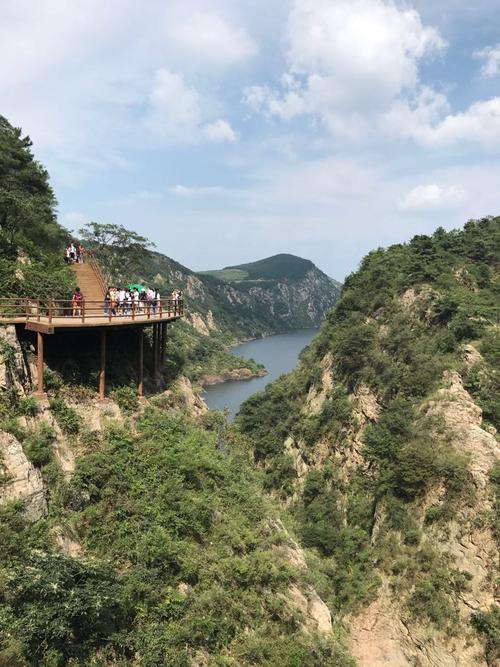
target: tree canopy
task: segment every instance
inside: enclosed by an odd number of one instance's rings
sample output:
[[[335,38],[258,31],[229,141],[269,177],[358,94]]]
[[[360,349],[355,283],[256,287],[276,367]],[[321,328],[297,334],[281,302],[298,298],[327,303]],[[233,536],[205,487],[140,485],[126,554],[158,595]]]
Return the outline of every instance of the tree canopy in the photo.
[[[145,237],[125,228],[124,226],[115,224],[103,224],[95,222],[90,222],[79,232],[82,238],[90,249],[94,251],[104,269],[108,273],[110,280],[119,281],[125,279],[129,281],[135,279],[137,268],[142,266],[149,255],[149,251],[155,245]]]

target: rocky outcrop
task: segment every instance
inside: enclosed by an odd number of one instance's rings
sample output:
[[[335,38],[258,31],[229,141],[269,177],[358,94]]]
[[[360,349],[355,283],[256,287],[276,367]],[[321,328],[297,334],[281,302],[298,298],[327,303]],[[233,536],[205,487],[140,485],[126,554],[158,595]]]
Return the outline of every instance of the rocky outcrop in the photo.
[[[9,389],[14,389],[19,396],[31,389],[31,369],[18,340],[15,326],[11,325],[9,326],[0,326],[0,391],[5,391]]]
[[[495,437],[482,428],[482,412],[465,389],[458,373],[446,371],[443,378],[443,386],[432,401],[427,402],[422,408],[422,413],[442,419],[447,435],[456,450],[469,456],[469,470],[474,488],[474,493],[470,501],[458,509],[455,518],[447,524],[445,533],[430,532],[422,526],[427,537],[446,557],[451,557],[455,568],[468,573],[470,580],[468,587],[460,595],[458,608],[461,628],[452,638],[430,627],[426,627],[410,618],[399,600],[394,596],[388,579],[384,577],[376,600],[358,615],[348,619],[351,652],[358,660],[360,667],[412,667],[416,665],[423,667],[486,667],[484,648],[470,625],[471,614],[480,610],[487,610],[499,601],[491,573],[499,570],[499,556],[494,538],[489,527],[476,519],[479,515],[492,509],[487,473],[500,456],[500,446]],[[435,489],[421,502],[424,507],[442,502],[443,496],[439,489]],[[421,514],[416,507],[416,515]]]
[[[256,377],[262,377],[266,375],[268,371],[264,369],[259,370],[255,372],[247,368],[237,368],[218,374],[204,374],[200,379],[200,385],[205,386],[212,385],[231,380],[247,380]]]
[[[20,443],[13,435],[0,430],[0,467],[3,479],[0,483],[0,504],[16,500],[23,501],[26,515],[31,520],[36,520],[42,517],[47,511],[47,506],[44,487],[40,471],[32,465],[26,456]]]

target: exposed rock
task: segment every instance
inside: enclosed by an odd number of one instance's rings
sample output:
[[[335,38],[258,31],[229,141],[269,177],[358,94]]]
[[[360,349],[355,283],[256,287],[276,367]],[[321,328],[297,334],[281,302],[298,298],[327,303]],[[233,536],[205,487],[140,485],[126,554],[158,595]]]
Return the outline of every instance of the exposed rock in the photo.
[[[208,408],[202,399],[195,392],[188,378],[182,376],[176,380],[174,388],[175,393],[179,396],[184,407],[188,413],[195,416],[199,416],[207,412]]]
[[[467,366],[472,366],[483,361],[483,358],[479,351],[471,344],[465,344],[461,350],[462,356]]]
[[[31,464],[24,452],[21,445],[13,435],[0,430],[0,467],[4,472],[6,479],[0,487],[0,503],[16,500],[23,500],[26,514],[30,520],[36,520],[42,517],[47,511],[47,506],[44,487],[40,471]]]
[[[62,553],[63,553],[67,556],[75,558],[83,555],[83,548],[81,544],[64,533],[61,528],[54,532],[54,538]]]
[[[354,396],[356,403],[355,415],[361,428],[365,426],[370,422],[378,421],[377,420],[380,414],[380,407],[376,397],[366,385],[362,384],[356,391]]]
[[[211,331],[217,331],[218,327],[215,321],[213,314],[211,310],[209,310],[207,314],[206,323],[207,328]]]
[[[92,431],[101,431],[110,421],[123,421],[123,416],[117,403],[110,398],[107,398],[103,401],[93,397],[83,401],[68,401],[69,406],[76,411],[86,428]]]
[[[203,335],[208,336],[210,335],[210,331],[199,313],[193,312],[189,314],[189,320],[194,329]]]
[[[4,356],[0,363],[0,391],[4,391],[12,387],[19,395],[31,389],[31,376],[29,364],[25,360],[21,346],[17,337],[15,326],[0,326],[0,353]]]
[[[327,606],[312,587],[306,587],[304,591],[300,589],[295,585],[291,585],[288,590],[288,600],[292,606],[297,609],[302,613],[304,621],[304,630],[315,631],[324,634],[329,634],[332,630],[332,623],[331,614]]]
[[[328,352],[322,360],[321,365],[323,370],[320,388],[313,384],[310,388],[306,400],[306,409],[309,414],[318,414],[320,411],[329,393],[333,388],[332,365],[332,354]]]

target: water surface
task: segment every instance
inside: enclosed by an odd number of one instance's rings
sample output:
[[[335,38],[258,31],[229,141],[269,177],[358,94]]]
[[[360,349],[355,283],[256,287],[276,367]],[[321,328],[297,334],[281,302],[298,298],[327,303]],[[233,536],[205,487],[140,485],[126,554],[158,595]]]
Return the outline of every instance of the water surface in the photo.
[[[299,354],[309,343],[319,329],[300,329],[289,333],[272,336],[251,341],[232,348],[231,353],[244,358],[252,358],[256,361],[262,363],[268,371],[267,376],[246,380],[228,381],[207,387],[203,397],[210,409],[221,409],[228,408],[231,420],[238,410],[240,405],[250,396],[258,391],[262,391],[267,384],[273,381],[283,374],[291,371],[297,364]]]

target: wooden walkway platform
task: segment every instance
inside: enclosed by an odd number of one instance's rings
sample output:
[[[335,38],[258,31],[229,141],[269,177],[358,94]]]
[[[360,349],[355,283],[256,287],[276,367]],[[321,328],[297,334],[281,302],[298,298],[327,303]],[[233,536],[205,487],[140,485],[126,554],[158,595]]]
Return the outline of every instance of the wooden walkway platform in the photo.
[[[137,373],[139,397],[144,395],[144,328],[152,326],[154,380],[158,385],[160,381],[160,366],[165,358],[165,347],[167,336],[167,324],[183,318],[184,308],[182,299],[157,299],[153,301],[128,302],[118,305],[104,301],[107,290],[106,281],[93,255],[88,253],[84,262],[72,265],[75,275],[84,298],[78,305],[67,300],[19,298],[0,298],[0,325],[23,325],[26,330],[37,332],[37,394],[44,394],[44,336],[54,334],[59,330],[63,331],[100,330],[100,352],[99,397],[104,400],[106,385],[106,331],[129,327],[135,328],[138,333]]]

